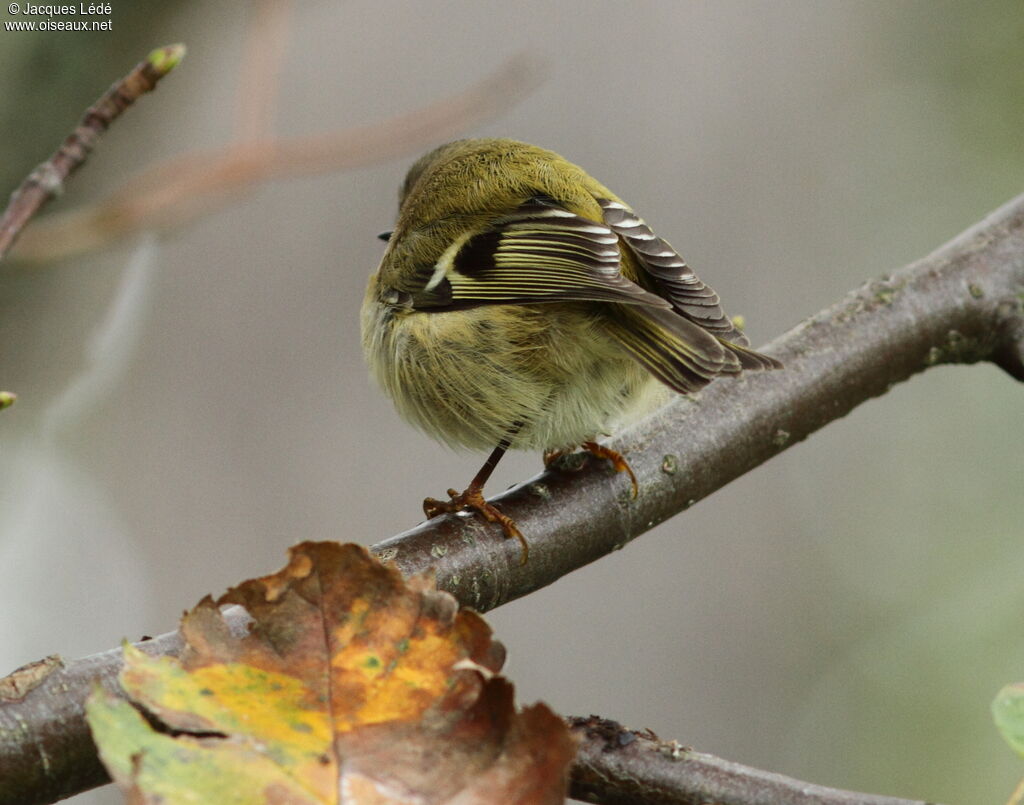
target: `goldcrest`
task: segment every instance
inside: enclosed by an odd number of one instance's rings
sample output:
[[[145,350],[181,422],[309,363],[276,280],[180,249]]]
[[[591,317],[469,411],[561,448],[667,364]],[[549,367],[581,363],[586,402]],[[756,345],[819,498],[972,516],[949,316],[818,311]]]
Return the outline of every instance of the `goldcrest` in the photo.
[[[466,491],[447,490],[451,500],[426,499],[423,508],[428,517],[470,508],[522,541],[524,562],[528,545],[511,519],[483,498],[482,487],[503,453],[509,448],[544,450],[547,457],[582,446],[630,474],[636,494],[636,480],[623,457],[594,440],[651,407],[661,388],[688,394],[722,375],[781,366],[777,360],[753,351],[722,309],[718,295],[621,199],[578,167],[551,151],[509,139],[469,139],[446,144],[421,157],[410,169],[401,188],[398,218],[377,271],[371,276],[362,308],[362,343],[371,372],[404,419],[451,447],[493,451]]]

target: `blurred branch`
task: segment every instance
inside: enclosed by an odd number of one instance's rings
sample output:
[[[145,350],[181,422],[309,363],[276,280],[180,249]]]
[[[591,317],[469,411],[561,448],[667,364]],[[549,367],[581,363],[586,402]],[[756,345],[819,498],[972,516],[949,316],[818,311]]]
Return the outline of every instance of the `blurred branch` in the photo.
[[[786,363],[785,370],[716,381],[698,395],[682,397],[613,441],[613,447],[627,454],[640,482],[641,496],[631,501],[628,485],[604,462],[583,456],[576,471],[549,469],[496,499],[531,541],[530,562],[519,565],[520,546],[478,519],[450,516],[436,519],[376,545],[372,550],[407,574],[434,571],[439,587],[452,593],[461,603],[483,612],[527,594],[616,549],[866,401],[919,372],[936,365],[990,361],[1024,382],[1024,196],[1018,197],[929,256],[888,276],[868,283],[763,348]],[[56,670],[26,696],[0,703],[0,802],[41,803],[106,781],[84,722],[82,704],[91,679],[98,677],[110,684],[120,668],[121,652],[117,650],[72,662]],[[176,635],[168,634],[150,644],[158,651],[175,651]],[[751,797],[733,802],[764,802],[753,785]]]
[[[116,118],[142,95],[154,89],[158,81],[173,69],[185,55],[185,45],[176,44],[154,50],[127,75],[108,89],[93,106],[87,109],[79,125],[48,160],[37,166],[14,193],[0,221],[0,261],[4,257],[27,223],[47,201],[62,192],[65,181],[83,164],[101,136]]]
[[[292,0],[257,0],[253,22],[250,26],[240,74],[237,138],[239,142],[252,142],[268,139],[272,134],[282,64],[287,47],[290,23],[294,6]]]
[[[587,718],[568,717],[569,728],[580,743],[571,774],[569,795],[577,800],[605,805],[746,805],[753,803],[799,805],[926,805],[917,801],[844,791],[799,781],[782,775],[745,766],[681,746],[675,741],[663,741],[651,732],[627,730],[614,721],[591,716]]]
[[[19,260],[44,261],[94,250],[128,234],[142,229],[158,231],[178,226],[229,202],[235,195],[268,180],[322,174],[356,168],[400,156],[425,145],[440,142],[493,115],[534,86],[539,76],[533,60],[523,54],[507,62],[486,78],[461,93],[378,123],[320,135],[237,143],[208,152],[193,152],[161,163],[135,176],[106,200],[84,208],[49,217],[30,230],[20,242],[16,254]]]

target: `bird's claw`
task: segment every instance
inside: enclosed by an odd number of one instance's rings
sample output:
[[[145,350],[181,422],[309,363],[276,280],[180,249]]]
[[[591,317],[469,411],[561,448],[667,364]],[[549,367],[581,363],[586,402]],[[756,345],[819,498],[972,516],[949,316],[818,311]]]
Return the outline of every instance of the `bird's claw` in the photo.
[[[526,564],[529,552],[529,545],[512,518],[504,514],[494,505],[486,501],[480,488],[470,487],[460,493],[453,489],[446,490],[450,498],[447,502],[428,497],[423,502],[423,511],[428,519],[444,514],[455,513],[465,510],[470,510],[483,517],[485,521],[500,524],[506,538],[516,538],[522,546],[522,555],[520,564]]]
[[[637,479],[633,471],[625,457],[620,453],[608,447],[595,442],[584,442],[581,446],[588,452],[597,458],[609,460],[612,464],[613,468],[618,472],[626,472],[631,480],[632,490],[632,498],[637,499],[639,487]]]

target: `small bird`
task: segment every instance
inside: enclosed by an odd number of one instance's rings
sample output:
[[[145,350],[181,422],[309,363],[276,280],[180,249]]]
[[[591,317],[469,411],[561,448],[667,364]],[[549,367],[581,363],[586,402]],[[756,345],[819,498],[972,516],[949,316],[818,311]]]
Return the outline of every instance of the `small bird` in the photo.
[[[723,375],[782,366],[777,360],[754,351],[721,308],[718,295],[627,204],[577,166],[551,151],[510,139],[467,139],[446,144],[426,154],[411,167],[400,189],[398,218],[394,231],[380,235],[388,244],[377,271],[371,276],[361,311],[363,348],[370,370],[403,418],[451,447],[494,451],[463,493],[449,488],[449,500],[425,499],[423,506],[427,518],[471,509],[521,542],[525,563],[529,546],[512,519],[484,499],[483,487],[505,451],[511,448],[544,450],[546,460],[580,446],[630,475],[635,498],[638,484],[624,456],[594,440],[650,406],[662,386],[686,395]]]

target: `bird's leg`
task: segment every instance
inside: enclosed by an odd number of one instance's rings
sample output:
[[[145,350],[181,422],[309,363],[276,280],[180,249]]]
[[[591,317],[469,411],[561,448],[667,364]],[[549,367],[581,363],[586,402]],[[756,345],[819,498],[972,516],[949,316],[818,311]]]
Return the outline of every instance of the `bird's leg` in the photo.
[[[511,439],[522,425],[518,425],[498,445],[489,456],[483,466],[464,491],[460,493],[453,489],[446,490],[451,499],[444,501],[427,497],[423,503],[423,510],[428,519],[447,513],[454,513],[467,509],[474,511],[489,522],[496,522],[500,524],[506,537],[515,537],[523,548],[521,564],[525,564],[528,558],[529,545],[511,518],[504,514],[493,505],[487,502],[483,495],[483,488],[499,461],[510,445]]]
[[[638,481],[633,471],[628,462],[622,454],[608,447],[592,441],[582,443],[583,449],[590,453],[595,457],[611,461],[613,467],[617,472],[621,472],[625,471],[629,475],[632,486],[632,496],[635,500],[638,494]]]

